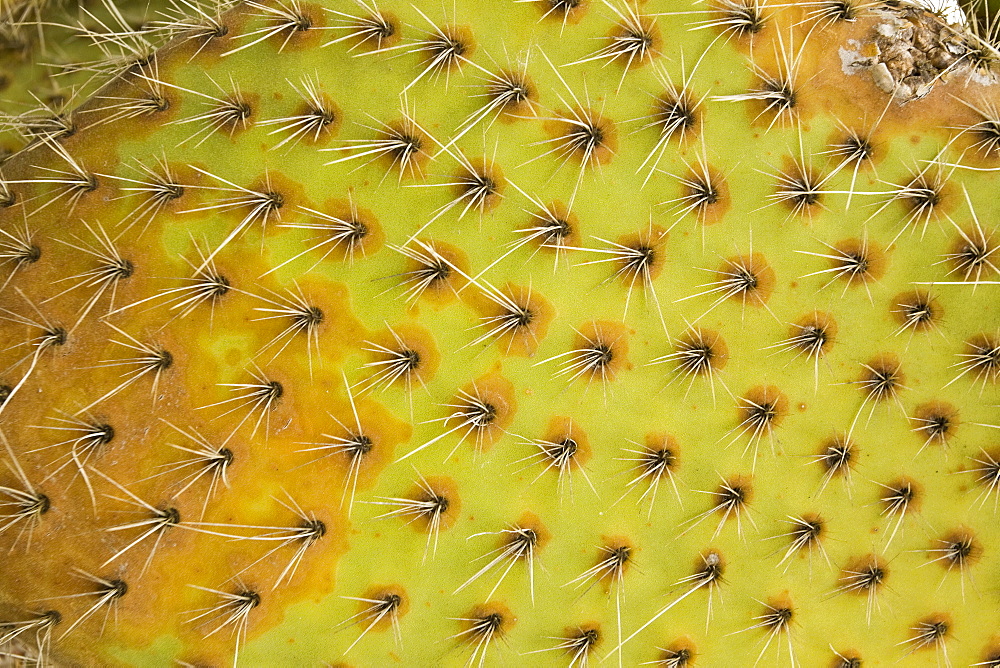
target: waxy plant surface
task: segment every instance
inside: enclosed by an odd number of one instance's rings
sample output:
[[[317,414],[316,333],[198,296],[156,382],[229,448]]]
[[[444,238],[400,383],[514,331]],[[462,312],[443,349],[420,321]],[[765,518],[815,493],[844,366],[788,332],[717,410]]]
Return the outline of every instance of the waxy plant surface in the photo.
[[[457,666],[461,665],[1000,666],[1000,251],[1000,60],[982,23],[959,24],[904,2],[525,0],[249,2],[226,8],[178,0],[133,21],[106,3],[68,31],[101,49],[93,64],[69,71],[97,92],[7,109],[5,146],[20,150],[0,165],[0,461],[0,665]]]

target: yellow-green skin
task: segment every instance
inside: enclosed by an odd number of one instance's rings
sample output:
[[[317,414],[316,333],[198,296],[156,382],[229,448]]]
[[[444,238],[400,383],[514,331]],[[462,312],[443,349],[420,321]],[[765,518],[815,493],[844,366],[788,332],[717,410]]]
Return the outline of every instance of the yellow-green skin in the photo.
[[[16,270],[0,294],[2,337],[17,344],[39,335],[10,314],[72,326],[92,289],[67,290],[95,261],[76,247],[96,243],[81,221],[105,227],[136,272],[100,298],[63,346],[48,349],[0,414],[0,426],[30,481],[52,498],[27,550],[16,528],[0,534],[7,566],[0,578],[0,621],[54,608],[64,615],[55,638],[95,601],[91,598],[43,600],[91,590],[71,569],[127,580],[129,589],[103,628],[104,608],[52,647],[51,660],[72,665],[224,664],[233,660],[236,637],[189,620],[216,600],[195,586],[231,591],[234,575],[261,594],[239,653],[239,665],[461,666],[477,656],[461,621],[490,600],[517,619],[487,650],[486,664],[570,665],[573,654],[555,648],[571,630],[596,623],[602,636],[589,660],[632,666],[658,660],[677,641],[694,646],[698,666],[790,665],[825,666],[855,654],[871,665],[973,665],[996,651],[1000,624],[1000,534],[993,490],[978,482],[976,459],[997,455],[996,377],[959,376],[968,340],[1000,328],[997,286],[922,285],[963,279],[946,258],[975,215],[986,232],[995,234],[997,173],[998,157],[977,151],[968,127],[982,120],[953,96],[982,107],[997,89],[955,76],[907,105],[890,101],[865,72],[845,75],[839,49],[869,36],[875,17],[816,27],[803,8],[772,9],[762,32],[740,37],[691,26],[718,17],[703,4],[641,3],[661,35],[650,63],[571,64],[606,46],[624,5],[593,3],[564,22],[537,3],[461,0],[453,4],[379,2],[403,22],[400,47],[380,54],[324,42],[344,35],[343,19],[309,3],[313,29],[222,56],[271,22],[242,7],[226,17],[231,34],[192,57],[198,45],[180,40],[158,56],[158,78],[170,83],[168,111],[81,132],[65,141],[67,152],[94,173],[137,177],[127,165],[164,158],[185,186],[224,186],[198,169],[244,187],[258,189],[268,176],[286,201],[275,219],[254,223],[214,257],[236,290],[180,319],[163,298],[115,311],[183,283],[200,261],[193,245],[216,250],[247,213],[194,211],[233,194],[192,187],[145,225],[115,226],[139,203],[108,177],[70,207],[67,196],[35,213],[53,192],[45,185],[12,183],[20,203],[0,212],[0,226],[12,234],[26,224],[43,255]],[[204,521],[255,526],[294,526],[287,496],[326,524],[327,535],[308,548],[290,584],[270,590],[296,549],[257,542],[170,529],[143,575],[148,542],[106,567],[101,564],[139,533],[104,530],[143,517],[109,481],[91,472],[97,512],[73,464],[46,479],[65,459],[53,418],[82,409],[122,382],[122,368],[98,365],[128,356],[120,335],[101,320],[173,354],[152,402],[147,376],[88,411],[116,426],[115,438],[89,464],[152,505],[177,506],[183,521],[198,521],[208,482],[202,479],[176,500],[178,473],[149,477],[182,458],[175,424],[232,448],[229,481],[208,502]],[[442,145],[484,103],[485,73],[470,64],[411,83],[427,64],[415,43],[431,26],[460,25],[476,39],[469,60],[488,71],[525,67],[538,101],[524,112],[482,122],[409,177],[382,160],[327,163],[352,153],[342,149],[407,113]],[[821,205],[799,214],[773,199],[778,174],[801,155],[822,176],[839,163],[826,153],[846,129],[873,133],[875,165],[859,169],[848,207],[849,166],[825,182]],[[370,341],[387,341],[386,328],[425,328],[441,353],[440,368],[421,385],[359,394],[357,384],[372,376]],[[470,343],[485,333],[481,291],[487,284],[527,286],[550,303],[554,315],[529,356],[517,341]],[[411,265],[396,249],[418,235],[462,249],[461,269],[477,281],[406,302],[401,276]],[[333,212],[346,199],[375,216],[386,240],[350,258],[308,249],[323,237],[291,226],[310,221],[298,206]],[[374,502],[411,493],[419,475],[451,478],[462,507],[426,557],[427,535]],[[297,114],[302,77],[313,76],[342,114],[335,132],[270,151],[284,136],[258,121]],[[617,146],[599,165],[551,154],[564,117],[577,102],[615,123]],[[478,446],[449,420],[460,388],[511,385],[504,430]],[[765,306],[704,293],[724,258],[762,254],[776,277]],[[776,51],[799,55],[795,114],[777,119],[759,103],[713,100],[758,86],[751,64],[773,74]],[[688,78],[698,106],[694,131],[669,142],[651,177],[643,164],[660,135],[650,116],[655,96]],[[572,248],[559,254],[529,242],[498,261],[537,208],[524,194],[544,203],[569,202],[581,228]],[[655,364],[694,323],[725,338],[729,359],[714,379],[688,379],[671,364]],[[507,183],[498,202],[460,217],[461,204],[434,218],[454,197],[458,153],[494,161]],[[594,321],[619,323],[614,378],[558,375],[581,333]],[[592,456],[560,486],[528,440],[542,438],[558,415],[584,432]],[[306,335],[259,353],[288,324],[256,309],[288,287],[325,312],[311,360]],[[354,424],[345,375],[363,428],[381,439],[361,471],[350,515],[348,458],[301,451]],[[468,583],[497,553],[500,531],[533,516],[548,535],[534,558],[534,589],[522,559],[493,591],[508,561]],[[651,286],[630,282],[595,248],[666,229]],[[204,99],[184,90],[219,96],[238,85],[254,110],[249,128],[190,139],[200,125],[180,122],[206,111]],[[850,284],[827,273],[829,245],[861,237],[887,252],[880,279]],[[939,155],[948,183],[927,224],[907,224],[907,207],[890,194]],[[724,179],[730,198],[704,220],[677,211],[682,178],[701,158]],[[673,482],[663,478],[651,508],[631,459],[650,434],[670,434],[680,454]],[[834,315],[838,335],[818,363],[780,347],[794,322],[816,310]],[[773,433],[753,441],[741,428],[741,398],[766,385],[780,388],[788,404]],[[286,391],[267,415],[229,410],[230,383],[247,383],[254,363]],[[384,622],[354,641],[372,623],[357,600],[392,584],[406,592],[398,644]],[[856,561],[874,553],[889,563],[869,621],[866,596],[837,590]],[[895,315],[900,293],[929,288],[943,315],[926,331],[903,330]],[[600,548],[624,539],[636,549],[620,583],[570,584],[601,559]],[[960,422],[944,446],[914,432],[916,408],[934,400],[957,407]],[[711,548],[723,556],[726,571],[717,591],[695,591],[614,652],[615,647],[692,588],[684,583]],[[891,353],[905,376],[895,398],[865,403],[864,365]],[[825,484],[818,456],[827,440],[849,432],[857,448],[850,486],[841,475]],[[814,513],[826,521],[820,548],[786,556],[790,518]],[[739,475],[754,491],[738,519],[710,512],[716,488]],[[879,498],[902,475],[917,482],[923,494],[897,525]],[[3,175],[11,181],[39,178],[41,166],[66,167],[48,148],[11,159]],[[973,532],[977,548],[963,568],[947,568],[938,540],[959,529]],[[920,646],[913,629],[927,619],[948,619],[943,642]],[[770,638],[759,616],[790,601],[793,622]],[[0,381],[13,387],[29,369],[27,361],[3,372]],[[0,370],[33,350],[24,346],[1,352]],[[326,8],[362,16],[366,7],[333,1]]]

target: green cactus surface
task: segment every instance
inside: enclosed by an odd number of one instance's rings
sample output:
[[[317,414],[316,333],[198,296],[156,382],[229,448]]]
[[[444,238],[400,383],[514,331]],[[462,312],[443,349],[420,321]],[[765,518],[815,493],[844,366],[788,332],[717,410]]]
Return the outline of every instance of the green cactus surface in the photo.
[[[222,7],[175,0],[159,23],[113,28],[121,44],[148,43],[149,53],[119,47],[90,69],[86,89],[63,113],[73,132],[20,132],[21,149],[0,166],[0,483],[0,665],[78,666],[837,666],[1000,666],[1000,58],[983,17],[962,24],[913,2],[732,0],[263,0]]]

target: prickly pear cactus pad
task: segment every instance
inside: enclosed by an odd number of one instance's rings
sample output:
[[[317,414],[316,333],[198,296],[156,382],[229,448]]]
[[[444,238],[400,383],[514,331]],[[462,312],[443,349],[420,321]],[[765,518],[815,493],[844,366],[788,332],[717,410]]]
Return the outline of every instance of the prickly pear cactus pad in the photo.
[[[15,151],[40,138],[56,138],[70,134],[87,121],[86,117],[74,119],[70,112],[89,96],[95,93],[120,66],[151,56],[157,47],[167,41],[178,18],[187,14],[176,1],[146,0],[8,0],[0,5],[0,156],[0,162]]]
[[[537,666],[1000,666],[1000,230],[1000,57],[980,18],[893,1],[646,0],[254,1],[227,8],[177,0],[161,26],[170,40],[153,53],[115,52],[98,70],[104,85],[69,114],[74,132],[39,134],[0,167],[0,660],[4,665]],[[117,41],[138,37],[117,25]]]

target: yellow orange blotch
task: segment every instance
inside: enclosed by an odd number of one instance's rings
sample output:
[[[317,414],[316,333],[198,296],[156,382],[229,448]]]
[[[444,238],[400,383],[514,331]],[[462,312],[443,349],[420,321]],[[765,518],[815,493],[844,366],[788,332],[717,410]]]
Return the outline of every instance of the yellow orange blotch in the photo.
[[[186,370],[191,363],[191,353],[181,332],[165,328],[158,331],[142,326],[131,334],[144,345],[161,354],[161,368],[155,373],[145,374],[142,379],[124,387],[125,377],[120,370],[95,369],[95,376],[103,376],[105,385],[90,385],[88,389],[95,401],[100,397],[107,396],[114,390],[107,401],[122,401],[129,397],[135,400],[134,405],[123,412],[127,415],[139,412],[144,402],[159,409],[166,409],[165,414],[170,415],[172,407],[180,408],[183,399],[180,384],[176,381],[179,370]],[[113,344],[110,337],[100,360],[133,359],[140,357],[119,344]],[[128,340],[123,337],[113,337],[117,339]]]
[[[231,593],[246,589],[257,594],[261,602],[248,614],[247,642],[282,624],[287,611],[302,602],[318,603],[333,591],[338,562],[348,551],[349,522],[331,509],[327,489],[311,491],[303,486],[293,492],[294,501],[309,515],[323,523],[326,533],[305,549],[294,575],[285,579],[279,587],[274,586],[301,545],[295,541],[274,551],[276,544],[248,545],[247,541],[233,541],[211,536],[200,536],[192,554],[213,554],[210,563],[188,559],[174,576],[171,589],[165,588],[160,591],[184,592],[177,596],[182,619],[190,619],[195,614],[185,614],[216,604],[220,599],[214,594],[187,587],[191,583]],[[176,631],[183,644],[218,665],[231,660],[235,639],[226,631],[206,637],[215,625],[199,623],[181,624]],[[265,519],[256,523],[269,526],[300,526],[304,522],[279,506]],[[232,511],[223,521],[237,523],[243,514]],[[240,573],[239,580],[229,580],[235,573]],[[136,631],[138,636],[143,630],[140,626]]]
[[[61,302],[55,301],[49,303],[46,315],[53,324],[67,331],[65,343],[51,347],[39,357],[40,363],[26,383],[3,407],[4,431],[14,446],[23,443],[49,444],[65,440],[69,433],[28,427],[26,425],[56,425],[45,388],[58,388],[60,409],[74,413],[87,407],[89,415],[80,415],[81,419],[92,418],[111,421],[117,432],[111,447],[130,439],[134,442],[145,442],[149,434],[130,428],[145,424],[128,416],[148,412],[153,408],[176,409],[185,405],[184,386],[176,381],[190,362],[183,339],[171,330],[158,331],[139,322],[124,325],[117,317],[110,317],[107,321],[120,327],[143,344],[167,350],[172,358],[170,366],[162,371],[156,395],[152,393],[154,376],[148,375],[115,392],[127,379],[122,366],[100,365],[96,361],[136,358],[140,353],[111,341],[133,343],[103,322],[84,322],[72,332],[68,330],[76,320],[77,311],[60,308]],[[0,323],[0,338],[12,345],[38,337],[39,329],[5,321]],[[37,456],[24,452],[26,466],[50,461],[57,452],[48,450]],[[32,280],[31,290],[44,294],[42,285],[36,285]],[[94,309],[108,308],[102,298]],[[8,375],[0,379],[10,384],[12,376]],[[123,284],[122,294],[132,294]]]
[[[106,625],[104,635],[137,646],[144,646],[158,634],[171,632],[177,619],[165,616],[165,608],[171,605],[164,592],[174,591],[176,571],[190,568],[191,560],[180,559],[178,555],[195,553],[194,535],[174,527],[166,529],[150,567],[140,578],[140,572],[152,546],[153,540],[144,541],[111,564],[103,565],[104,560],[141,535],[142,529],[109,533],[103,529],[147,518],[150,514],[123,503],[101,503],[91,523],[82,526],[75,512],[83,506],[90,513],[90,502],[80,480],[68,483],[76,472],[66,469],[62,478],[38,485],[38,489],[49,497],[51,505],[32,537],[31,552],[48,563],[47,569],[37,569],[33,559],[8,559],[4,564],[3,593],[5,599],[27,601],[49,598],[39,610],[56,610],[63,618],[54,631],[59,634],[95,603],[92,597],[59,598],[96,591],[100,586],[76,574],[78,569],[106,580],[123,580],[129,588],[117,602],[118,615],[128,623]],[[92,640],[101,634],[104,618],[100,611],[60,641],[60,649],[69,655],[86,656],[93,652]],[[153,494],[150,483],[138,484],[131,478],[125,478],[130,491],[159,509],[178,508],[182,519],[197,517],[195,498],[172,500],[165,494]],[[90,475],[98,499],[103,495],[124,496],[122,492],[95,474]],[[13,552],[13,531],[0,538],[0,547],[5,555]],[[23,536],[16,549],[24,550]],[[0,484],[15,482],[0,478]]]
[[[302,278],[298,284],[309,305],[319,308],[324,314],[311,343],[304,331],[292,332],[280,339],[291,319],[255,320],[260,317],[253,307],[272,308],[268,302],[239,294],[230,297],[246,299],[245,305],[216,313],[213,327],[201,326],[189,334],[203,354],[185,370],[185,387],[195,406],[206,406],[237,397],[240,393],[218,383],[276,383],[280,385],[279,397],[267,407],[247,405],[224,416],[237,402],[205,408],[200,414],[220,419],[220,423],[233,430],[250,411],[254,413],[243,422],[241,432],[249,436],[260,418],[259,434],[290,434],[303,438],[313,436],[303,431],[309,420],[302,417],[312,414],[305,408],[323,400],[329,388],[343,384],[335,366],[348,354],[356,350],[364,339],[365,330],[352,313],[349,288],[344,284],[327,280],[314,274]],[[234,285],[248,285],[248,277],[243,276],[233,279]],[[232,355],[228,357],[222,353],[228,339]],[[243,270],[254,275],[254,267],[251,263]],[[276,294],[262,293],[269,299],[276,299]]]
[[[351,291],[347,284],[326,279],[317,274],[307,274],[296,280],[296,286],[307,299],[308,303],[321,309],[323,318],[317,330],[319,353],[322,357],[322,365],[332,365],[340,362],[344,356],[355,351],[365,338],[365,329],[353,312]],[[250,327],[261,330],[257,338],[259,345],[265,345],[272,336],[288,326],[288,321],[283,320],[251,322]],[[259,358],[266,364],[272,359],[281,359],[297,346],[303,352],[306,348],[306,337],[304,332],[295,332],[291,346],[276,356],[280,343],[274,351],[269,350]],[[302,365],[303,378],[309,376],[309,369]],[[291,365],[283,358],[281,366],[287,370]],[[313,349],[313,365],[320,364]],[[274,300],[274,295],[263,294]]]
[[[206,637],[213,626],[201,623],[185,624],[181,620],[193,617],[198,609],[218,603],[216,595],[187,587],[193,583],[232,593],[244,588],[260,596],[260,604],[249,613],[248,638],[280,624],[289,605],[300,600],[318,601],[332,590],[337,561],[347,551],[346,520],[325,510],[330,505],[326,489],[312,486],[295,489],[293,502],[301,507],[306,516],[323,522],[323,535],[305,549],[296,572],[277,589],[272,589],[301,545],[296,540],[285,546],[232,540],[188,531],[179,526],[166,529],[150,568],[140,579],[138,572],[152,546],[152,538],[134,548],[113,565],[102,569],[93,563],[92,554],[107,555],[129,543],[142,530],[110,534],[98,530],[86,535],[104,538],[105,544],[90,546],[79,536],[59,549],[64,554],[70,544],[88,552],[83,556],[67,555],[75,564],[103,577],[124,564],[123,576],[131,590],[120,602],[120,612],[129,622],[113,629],[117,639],[128,646],[143,647],[161,633],[175,633],[187,645],[217,663],[228,661],[233,649],[233,640],[227,633]],[[302,527],[304,519],[275,503],[268,508],[246,505],[245,498],[266,498],[256,493],[256,482],[268,474],[269,464],[261,452],[262,440],[246,445],[233,438],[231,445],[243,467],[231,471],[232,488],[221,487],[208,505],[207,520],[233,524]],[[177,507],[181,523],[197,521],[201,514],[203,486],[194,489],[178,499],[167,498],[175,480],[149,479],[131,482],[139,473],[127,477],[123,467],[108,468],[117,478],[130,481],[129,490],[161,509]],[[120,508],[106,508],[97,517],[97,526],[104,527],[123,523]],[[120,491],[102,483],[97,493],[122,495]],[[182,558],[190,554],[213,554],[212,560]],[[254,531],[222,528],[217,530],[245,534]],[[239,581],[227,581],[239,572]],[[249,457],[248,445],[255,456]],[[155,597],[151,592],[165,592]]]

